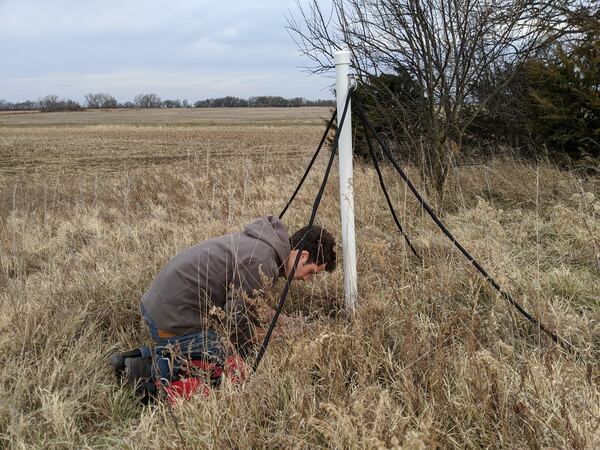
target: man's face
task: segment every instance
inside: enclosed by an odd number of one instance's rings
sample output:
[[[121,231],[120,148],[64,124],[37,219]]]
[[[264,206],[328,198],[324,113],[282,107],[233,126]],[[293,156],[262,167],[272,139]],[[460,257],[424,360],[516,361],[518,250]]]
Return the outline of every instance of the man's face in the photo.
[[[318,265],[315,263],[307,263],[309,255],[308,251],[303,251],[294,276],[294,279],[298,280],[307,281],[311,279],[313,275],[314,275],[325,270],[326,264]],[[289,258],[290,264],[290,272],[296,257],[295,251],[293,251]]]

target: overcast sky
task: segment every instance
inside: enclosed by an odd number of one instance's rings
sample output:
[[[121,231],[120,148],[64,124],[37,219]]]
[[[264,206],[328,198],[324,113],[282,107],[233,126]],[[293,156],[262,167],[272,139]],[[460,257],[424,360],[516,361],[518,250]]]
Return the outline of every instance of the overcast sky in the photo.
[[[15,101],[38,98],[50,94],[81,101],[88,92],[108,92],[121,101],[131,100],[136,94],[154,92],[164,99],[188,99],[192,102],[199,99],[229,95],[244,97],[259,95],[301,96],[312,99],[332,97],[329,88],[333,80],[322,76],[309,76],[300,68],[309,62],[299,55],[295,45],[285,28],[285,15],[297,10],[294,0],[222,0],[218,1],[198,0],[0,0],[0,99]]]

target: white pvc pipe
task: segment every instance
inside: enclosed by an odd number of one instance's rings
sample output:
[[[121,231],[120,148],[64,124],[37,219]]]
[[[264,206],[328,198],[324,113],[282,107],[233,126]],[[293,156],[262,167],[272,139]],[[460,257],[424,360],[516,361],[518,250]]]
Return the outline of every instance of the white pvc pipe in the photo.
[[[342,234],[344,281],[345,303],[347,308],[354,310],[356,306],[357,290],[357,281],[355,231],[353,189],[353,158],[351,124],[351,105],[350,103],[339,139],[339,167],[340,199]],[[339,127],[350,85],[349,73],[350,69],[350,53],[347,49],[334,53],[334,61],[336,69],[336,87],[338,128]]]

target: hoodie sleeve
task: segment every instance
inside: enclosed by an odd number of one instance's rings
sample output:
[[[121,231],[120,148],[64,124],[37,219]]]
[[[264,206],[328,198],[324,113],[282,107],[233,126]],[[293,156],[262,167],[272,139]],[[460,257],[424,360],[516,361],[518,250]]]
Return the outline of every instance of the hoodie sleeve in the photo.
[[[261,264],[251,261],[244,264],[240,263],[226,294],[225,311],[229,319],[231,340],[244,358],[253,347],[254,328],[259,322],[255,306],[249,303],[246,299],[252,299],[263,294],[278,276],[279,271],[274,255]],[[263,279],[267,284],[263,283]]]

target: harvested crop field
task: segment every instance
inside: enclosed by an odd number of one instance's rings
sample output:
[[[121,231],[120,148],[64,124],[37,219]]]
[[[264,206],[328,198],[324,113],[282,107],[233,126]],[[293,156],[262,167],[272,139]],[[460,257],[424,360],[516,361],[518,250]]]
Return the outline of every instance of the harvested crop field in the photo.
[[[180,162],[187,165],[210,164],[211,158],[222,161],[227,158],[247,158],[266,161],[293,159],[295,155],[310,152],[311,138],[318,143],[318,135],[324,118],[329,115],[327,108],[261,108],[249,113],[243,109],[229,108],[225,111],[208,109],[176,110],[91,111],[68,113],[0,113],[0,177],[22,175],[29,177],[43,172],[43,177],[58,173],[122,172]]]
[[[600,189],[598,180],[544,165],[503,158],[457,169],[449,180],[443,219],[463,244],[531,313],[578,348],[584,359],[577,361],[522,318],[459,255],[430,222],[390,168],[383,171],[402,222],[423,258],[422,264],[410,255],[393,223],[372,168],[358,162],[355,167],[355,198],[360,307],[353,317],[344,311],[341,270],[294,284],[286,308],[294,323],[272,343],[259,371],[239,389],[227,384],[208,398],[196,398],[173,408],[173,418],[164,404],[141,406],[133,392],[116,381],[107,363],[110,353],[151,342],[139,313],[139,299],[160,269],[173,254],[204,239],[238,229],[260,215],[278,214],[293,191],[320,138],[329,110],[325,108],[254,109],[115,111],[60,113],[0,114],[0,446],[11,448],[540,448],[597,448],[600,444]],[[291,231],[305,224],[324,169],[324,154],[284,220]],[[334,172],[316,220],[339,236],[338,183]],[[279,283],[268,300],[273,302],[283,285]],[[419,186],[418,169],[407,168]]]

